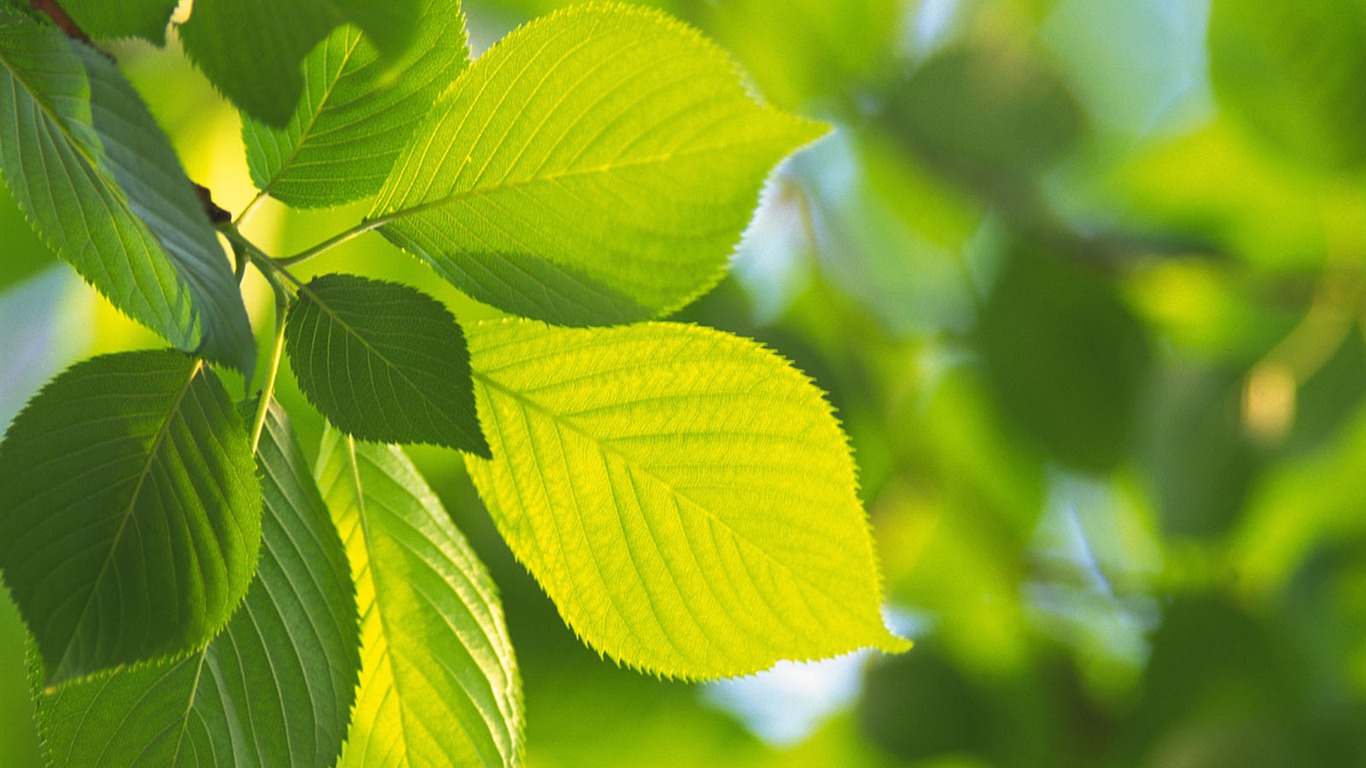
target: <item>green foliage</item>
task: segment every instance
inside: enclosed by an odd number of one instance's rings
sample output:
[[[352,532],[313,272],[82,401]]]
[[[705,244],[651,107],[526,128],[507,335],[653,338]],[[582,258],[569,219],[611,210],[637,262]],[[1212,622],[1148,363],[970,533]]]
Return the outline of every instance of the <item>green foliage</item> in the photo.
[[[285,336],[286,349],[302,390],[328,419],[345,433],[363,440],[386,442],[427,442],[489,455],[476,415],[468,352],[463,333],[448,310],[434,299],[411,287],[345,275],[324,275],[299,288],[299,298],[288,314]]]
[[[100,0],[67,0],[61,6],[81,28],[84,32],[97,39],[135,36],[159,45],[164,43],[166,30],[173,12],[178,4],[178,0],[123,0],[116,4]]]
[[[427,291],[388,280],[337,273],[301,279],[296,266],[374,229],[477,300],[530,317],[588,326],[648,319],[683,307],[718,282],[772,166],[826,127],[759,103],[725,54],[691,28],[653,11],[604,4],[558,13],[520,28],[471,65],[458,0],[197,0],[178,32],[186,55],[241,112],[246,163],[258,191],[235,218],[193,185],[139,94],[90,40],[135,36],[159,44],[173,7],[163,2],[104,5],[72,1],[73,25],[58,3],[0,10],[0,173],[35,231],[120,310],[181,348],[102,355],[60,374],[16,416],[0,447],[0,570],[34,645],[30,674],[46,756],[53,765],[522,765],[524,718],[520,673],[493,579],[412,461],[392,443],[423,442],[465,451],[467,470],[507,539],[589,645],[629,666],[696,680],[758,671],[784,659],[817,659],[869,646],[895,653],[909,646],[883,626],[880,579],[848,443],[820,389],[781,357],[734,335],[676,323],[565,331],[528,320],[479,327],[477,372],[457,317]],[[270,255],[247,230],[247,217],[268,197],[295,208],[325,208],[376,195],[370,216],[287,258]],[[260,273],[275,299],[274,332],[259,393],[235,407],[212,366],[235,367],[251,395],[257,351],[242,288],[249,267]],[[275,390],[285,362],[327,424],[314,481]]]
[[[45,667],[44,681],[51,685],[118,665],[179,655],[202,646],[224,626],[247,590],[257,563],[261,526],[261,494],[243,426],[219,380],[204,363],[174,350],[108,355],[79,364],[56,378],[16,417],[0,450],[0,560],[8,585],[34,636]]]
[[[338,759],[346,733],[360,666],[355,597],[345,551],[283,411],[272,404],[257,455],[264,495],[262,550],[258,571],[242,606],[223,631],[204,650],[177,662],[151,664],[73,683],[39,697],[38,717],[51,762],[56,766],[330,766]]]
[[[1149,351],[1143,328],[1107,283],[1094,274],[1095,265],[1062,263],[1030,251],[1018,251],[1011,256],[981,313],[979,330],[984,365],[1004,413],[1053,455],[1075,467],[1097,472],[1113,468],[1129,451],[1139,387],[1148,364]],[[1039,296],[1049,296],[1048,303],[1039,304]]]
[[[295,207],[331,206],[370,196],[379,191],[398,153],[410,141],[415,127],[427,114],[436,99],[467,63],[465,35],[457,0],[426,0],[413,44],[397,67],[405,73],[399,78],[388,77],[390,66],[367,37],[351,24],[337,28],[303,60],[305,93],[286,126],[278,129],[251,117],[243,120],[243,133],[252,180],[262,192]]]
[[[523,714],[517,669],[493,585],[481,563],[452,523],[438,500],[399,448],[361,444],[333,430],[324,437],[317,478],[345,541],[357,587],[360,610],[363,663],[351,734],[341,760],[341,766],[433,765],[512,766],[521,763]]]
[[[190,19],[180,29],[186,53],[221,91],[246,113],[276,127],[284,127],[296,111],[305,83],[298,64],[338,24],[354,23],[369,36],[380,50],[388,53],[391,58],[405,50],[420,18],[420,0],[394,0],[378,4],[365,0],[197,0]],[[261,43],[260,35],[269,35],[268,42]]]
[[[254,355],[252,338],[242,301],[212,229],[174,153],[141,100],[110,61],[57,32],[0,8],[0,169],[14,197],[44,239],[116,306],[181,348],[249,372]]]
[[[655,0],[564,9],[573,0],[204,0],[181,4],[165,40],[170,1],[0,0],[0,423],[71,362],[93,355],[35,397],[0,447],[0,764],[444,765],[1051,768],[1055,766],[1366,766],[1366,335],[1366,173],[1361,97],[1364,8],[1360,0],[972,0]],[[260,500],[260,529],[241,544],[237,594],[213,605],[180,587],[227,592],[228,571],[206,509],[230,523]],[[111,545],[109,519],[165,512],[143,558]],[[86,624],[55,632],[83,591],[105,597]],[[48,658],[65,644],[86,660],[58,683]],[[65,400],[73,376],[117,364],[131,385],[98,376]],[[203,398],[172,409],[172,372]],[[235,458],[212,470],[169,447]],[[710,678],[833,653],[726,682]],[[770,170],[830,124],[834,134]],[[156,450],[157,412],[173,427]],[[204,570],[200,581],[150,573]]]
[[[466,466],[508,544],[555,601],[567,623],[591,644],[628,665],[665,675],[696,678],[752,673],[785,658],[817,658],[871,645],[895,652],[907,645],[884,630],[879,611],[880,591],[869,532],[858,500],[847,443],[816,388],[779,357],[745,340],[702,328],[662,323],[607,329],[561,329],[529,322],[480,325],[471,335],[481,416],[493,450],[493,461],[467,457]]]
[[[587,6],[530,23],[498,43],[457,80],[397,162],[369,217],[388,239],[418,257],[468,295],[511,313],[571,325],[623,323],[672,312],[712,286],[744,227],[764,177],[778,159],[823,132],[819,125],[760,106],[747,96],[725,56],[693,31],[653,12],[619,6]]]
[[[1279,151],[1333,168],[1359,167],[1366,158],[1366,146],[1360,138],[1366,127],[1366,95],[1359,86],[1366,74],[1366,6],[1357,0],[1315,0],[1289,5],[1268,0],[1215,0],[1211,7],[1210,62],[1211,76],[1220,96]]]

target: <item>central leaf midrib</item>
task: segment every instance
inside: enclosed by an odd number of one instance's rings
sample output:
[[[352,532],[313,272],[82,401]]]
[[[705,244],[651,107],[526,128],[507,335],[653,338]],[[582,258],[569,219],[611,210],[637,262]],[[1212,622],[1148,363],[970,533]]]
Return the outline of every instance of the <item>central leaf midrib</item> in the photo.
[[[356,451],[354,438],[343,434],[342,439],[346,440],[347,459],[356,500],[356,511],[358,524],[364,545],[367,569],[374,610],[377,615],[385,647],[383,664],[387,667],[396,694],[396,706],[398,710],[399,726],[403,733],[403,763],[409,763],[409,720],[412,716],[405,703],[406,699],[402,691],[401,677],[394,665],[395,648],[390,639],[391,634],[381,602],[371,533],[366,508],[364,485],[360,476],[359,457]]]
[[[540,413],[589,440],[603,452],[614,456],[660,484],[671,494],[687,502],[702,512],[708,518],[763,555],[766,560],[776,566],[792,578],[821,594],[819,587],[775,557],[764,548],[737,531],[726,521],[718,516],[708,507],[675,488],[672,484],[632,457],[603,442],[601,438],[587,431],[570,420],[524,395],[503,385],[480,371],[472,370],[472,376],[491,388],[496,389],[530,409]]]
[[[440,404],[428,397],[425,389],[409,378],[401,367],[396,364],[371,344],[348,323],[322,301],[315,292],[306,285],[299,288],[300,293],[306,293],[312,303],[336,322],[345,331],[359,342],[367,350],[382,361],[389,369],[393,371],[420,396],[423,401],[441,414]],[[453,420],[447,419],[448,422],[454,423]]]
[[[291,150],[289,157],[282,161],[281,165],[260,191],[268,195],[297,158],[320,117],[325,110],[332,95],[342,80],[345,69],[360,44],[363,34],[357,30],[355,39],[344,54],[335,79],[325,87],[317,109],[310,118],[308,124],[301,129],[298,141]]]
[[[772,137],[765,136],[744,141],[711,145],[682,152],[673,152],[653,155],[625,162],[604,164],[585,168],[574,169],[538,176],[533,176],[510,182],[506,181],[486,186],[477,186],[407,207],[402,207],[371,219],[367,223],[374,228],[431,210],[472,198],[565,179],[600,173],[612,173],[621,170],[671,162],[676,160],[694,158],[756,144],[764,144],[774,141]],[[389,202],[385,199],[381,204]]]
[[[171,271],[178,283],[192,289],[193,283],[180,261],[171,254],[161,240],[133,210],[126,194],[105,168],[90,152],[84,143],[71,132],[62,116],[45,100],[37,97],[41,90],[21,75],[25,71],[2,53],[4,48],[0,48],[0,60],[4,61],[5,68],[16,82],[21,84],[30,102],[36,105],[65,140],[65,146],[90,169],[92,176],[96,178],[117,207],[138,227],[143,229],[141,241],[155,243],[172,267]],[[71,51],[80,66],[86,84],[93,89],[93,82],[79,52]],[[191,319],[204,321],[192,302],[190,307]],[[202,331],[198,336],[202,341],[208,334]],[[192,324],[191,339],[195,338]],[[131,264],[125,254],[124,261]],[[138,292],[143,293],[139,285]]]
[[[129,522],[134,516],[136,506],[144,484],[154,465],[161,445],[167,435],[185,397],[204,364],[202,360],[195,360],[184,383],[174,397],[165,417],[154,434],[153,442],[147,453],[147,457],[137,475],[137,480],[105,558],[98,573],[92,583],[85,602],[76,623],[77,628],[82,626],[109,568],[114,561],[122,538]],[[59,666],[65,666],[69,655],[77,640],[78,635],[74,633],[65,649]]]

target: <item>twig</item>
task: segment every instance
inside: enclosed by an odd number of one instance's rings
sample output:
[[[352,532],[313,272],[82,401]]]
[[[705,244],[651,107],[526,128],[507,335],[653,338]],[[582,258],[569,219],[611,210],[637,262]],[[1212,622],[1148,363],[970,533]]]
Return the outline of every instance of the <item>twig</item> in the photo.
[[[71,38],[83,42],[113,63],[115,57],[97,47],[92,40],[66,12],[56,0],[30,0],[30,7],[50,18],[62,32]]]

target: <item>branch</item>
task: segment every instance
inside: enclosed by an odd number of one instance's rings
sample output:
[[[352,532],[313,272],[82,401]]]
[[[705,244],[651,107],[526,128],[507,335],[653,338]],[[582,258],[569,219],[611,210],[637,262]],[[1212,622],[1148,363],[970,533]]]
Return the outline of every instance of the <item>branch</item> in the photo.
[[[30,0],[30,8],[49,17],[66,36],[84,43],[109,60],[114,61],[113,56],[95,46],[93,41],[66,12],[56,0]]]

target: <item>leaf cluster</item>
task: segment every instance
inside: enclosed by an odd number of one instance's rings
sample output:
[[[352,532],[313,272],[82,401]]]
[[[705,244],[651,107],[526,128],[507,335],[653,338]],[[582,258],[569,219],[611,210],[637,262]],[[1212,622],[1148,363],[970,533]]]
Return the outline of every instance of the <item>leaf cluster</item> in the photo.
[[[237,215],[214,216],[135,89],[89,40],[134,36],[161,44],[175,4],[156,0],[114,5],[72,0],[47,16],[0,4],[0,173],[39,236],[117,308],[165,338],[172,348],[107,354],[65,370],[26,405],[0,443],[0,571],[33,638],[35,695],[48,758],[55,765],[517,765],[522,758],[524,721],[519,674],[493,581],[398,443],[428,443],[458,450],[500,533],[587,644],[627,666],[686,680],[751,673],[781,660],[827,657],[865,646],[904,650],[882,623],[880,579],[847,441],[821,391],[790,364],[753,341],[692,325],[658,321],[710,289],[723,271],[772,166],[826,129],[756,101],[725,54],[694,30],[659,13],[609,4],[569,9],[525,25],[470,63],[457,0],[199,0],[178,28],[186,55],[242,111],[244,153],[259,195]],[[467,294],[514,317],[464,326],[438,299],[382,275],[296,276],[296,265],[373,230]],[[294,255],[270,255],[252,240],[248,216],[265,197],[302,209],[374,199],[369,214],[350,228]],[[330,425],[312,472],[273,391],[286,360],[305,396]],[[246,269],[259,270],[276,296],[267,370],[254,371],[257,343],[239,287]],[[233,368],[260,391],[236,404],[216,372]]]

